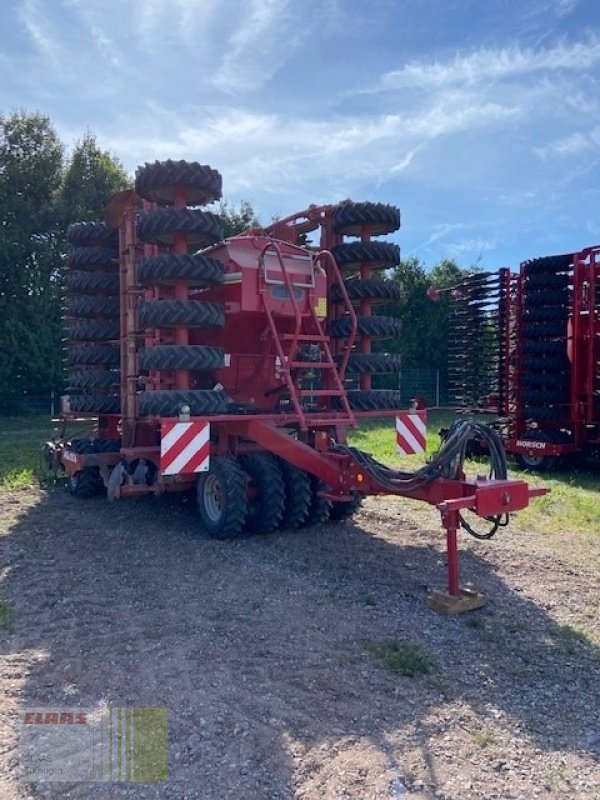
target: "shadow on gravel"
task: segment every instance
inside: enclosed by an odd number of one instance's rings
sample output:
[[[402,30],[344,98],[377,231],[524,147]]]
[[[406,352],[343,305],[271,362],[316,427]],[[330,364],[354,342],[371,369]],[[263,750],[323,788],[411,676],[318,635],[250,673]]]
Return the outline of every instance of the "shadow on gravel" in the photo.
[[[489,597],[488,607],[474,615],[444,618],[425,609],[426,594],[445,580],[443,541],[397,518],[397,544],[350,524],[320,527],[299,532],[218,543],[199,535],[194,511],[173,500],[131,500],[109,505],[105,500],[77,501],[55,488],[22,515],[0,541],[6,596],[14,614],[14,633],[1,632],[9,665],[14,662],[19,707],[167,706],[170,714],[170,781],[163,785],[128,786],[129,796],[176,798],[284,798],[334,796],[330,786],[351,787],[350,797],[389,797],[391,775],[410,782],[410,757],[397,766],[398,741],[428,760],[435,785],[431,738],[472,726],[473,714],[516,731],[543,752],[568,751],[594,756],[595,715],[600,702],[600,650],[580,631],[557,626],[545,610],[527,599],[527,585],[509,588],[482,555],[493,557],[495,544],[462,552],[463,575]],[[430,675],[411,679],[390,673],[373,655],[368,644],[387,640],[417,642],[433,656],[436,670]],[[70,784],[71,798],[117,797],[123,785]],[[67,790],[63,783],[33,786],[31,797],[63,797]],[[546,579],[544,561],[534,566],[540,582]],[[382,525],[364,516],[365,527],[375,531]]]

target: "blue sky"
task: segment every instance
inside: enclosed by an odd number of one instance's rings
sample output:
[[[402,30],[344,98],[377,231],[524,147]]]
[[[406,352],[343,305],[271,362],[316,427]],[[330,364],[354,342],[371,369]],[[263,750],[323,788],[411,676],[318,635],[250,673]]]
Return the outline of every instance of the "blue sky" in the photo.
[[[317,203],[335,202],[346,198],[394,203],[402,210],[403,227],[396,237],[405,256],[416,255],[430,266],[443,257],[453,257],[464,267],[479,260],[485,269],[517,265],[522,259],[600,244],[600,4],[592,0],[136,0],[3,0],[0,9],[0,110],[5,113],[16,107],[48,113],[64,141],[70,145],[88,129],[132,171],[147,159],[186,158],[210,164],[222,172],[226,199],[251,201],[263,222]]]

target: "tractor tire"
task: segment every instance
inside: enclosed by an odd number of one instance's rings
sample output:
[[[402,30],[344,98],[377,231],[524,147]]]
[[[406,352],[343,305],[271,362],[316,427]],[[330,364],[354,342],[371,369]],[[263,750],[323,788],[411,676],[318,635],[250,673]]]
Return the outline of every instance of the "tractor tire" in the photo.
[[[363,354],[361,353],[354,353],[350,355],[347,368],[347,372],[353,374],[382,374],[399,373],[401,370],[401,356],[392,354],[382,353]],[[337,357],[338,363],[342,361],[342,356]]]
[[[66,312],[67,316],[76,317],[94,317],[98,315],[113,318],[118,318],[120,306],[118,297],[106,297],[84,296],[68,298],[66,302]]]
[[[270,533],[278,527],[283,517],[284,511],[285,496],[284,479],[276,458],[270,455],[262,454],[250,454],[243,457],[240,462],[243,469],[249,477],[249,489],[254,487],[257,491],[256,497],[251,497],[248,501],[246,521],[244,527],[246,531],[256,533]]]
[[[355,494],[352,500],[337,502],[333,502],[330,512],[330,521],[335,522],[341,522],[353,516],[361,507],[363,500],[363,495]]]
[[[339,205],[334,209],[332,217],[333,232],[342,234],[360,236],[362,229],[368,225],[370,236],[379,235],[394,232],[400,228],[400,211],[394,206],[371,202],[357,203],[347,202]]]
[[[283,514],[280,525],[284,529],[297,529],[304,524],[308,516],[312,498],[310,477],[306,472],[281,459],[279,463],[284,483],[285,500]]]
[[[368,241],[369,242],[357,242],[342,244],[335,247],[331,251],[339,267],[350,271],[358,270],[361,264],[366,264],[373,269],[383,269],[400,264],[400,249],[397,245],[389,243]]]
[[[73,366],[79,365],[84,366],[115,366],[120,364],[120,351],[119,347],[103,346],[96,347],[92,346],[75,346],[69,348],[68,359],[68,363]]]
[[[186,190],[186,204],[191,205],[201,205],[208,204],[220,199],[222,195],[222,178],[219,172],[208,166],[194,162],[166,160],[147,163],[137,168],[135,180],[135,192],[143,199],[163,205],[172,205],[174,201],[176,188],[182,188]]]
[[[405,409],[405,404],[402,400],[400,391],[383,389],[381,390],[352,390],[347,392],[347,395],[351,409],[359,411]]]
[[[362,316],[358,318],[358,324],[357,333],[361,335],[379,339],[388,338],[393,338],[399,335],[401,330],[401,321],[395,317],[375,316]],[[351,331],[351,322],[349,317],[341,317],[341,318],[329,321],[328,326],[329,334],[334,338],[345,338],[349,336]]]
[[[87,320],[70,323],[72,324],[68,325],[68,335],[70,340],[77,341],[105,341],[118,339],[120,334],[120,326],[118,321],[109,321]]]
[[[543,273],[550,273],[554,274],[567,271],[571,269],[573,264],[573,254],[562,254],[534,259],[524,262],[522,266],[523,271],[526,276]]]
[[[119,452],[121,448],[121,439],[103,439],[97,438],[92,440],[93,444],[93,451],[99,453],[112,453]]]
[[[84,247],[97,246],[101,245],[114,247],[118,245],[118,230],[115,228],[109,228],[104,222],[96,221],[87,221],[83,222],[77,222],[70,225],[67,230],[67,237],[70,244],[77,247],[80,246]]]
[[[164,299],[142,303],[139,307],[139,322],[141,328],[166,328],[180,326],[207,328],[222,328],[225,324],[224,306],[218,304],[191,300]]]
[[[324,482],[314,476],[310,476],[311,496],[310,504],[306,518],[304,522],[305,526],[319,525],[325,523],[329,520],[332,505],[332,501],[319,495],[319,491],[326,491],[328,488]]]
[[[195,209],[181,208],[183,209],[164,208],[141,213],[139,219],[137,227],[137,235],[141,241],[158,244],[172,244],[176,234],[186,234],[188,244],[203,247],[211,245],[223,239],[223,230],[221,220],[217,215]]]
[[[177,280],[185,279],[190,287],[197,287],[201,288],[220,285],[224,279],[223,263],[217,260],[199,255],[186,254],[182,255],[172,254],[163,254],[143,259],[138,264],[138,281],[141,286],[164,285],[171,285]]]
[[[70,397],[70,410],[84,413],[115,414],[120,412],[120,397],[115,395],[81,395]]]
[[[86,454],[94,452],[94,440],[90,438],[86,439],[76,439],[66,442],[65,448],[77,454]]]
[[[549,337],[553,337],[557,338],[562,337],[566,340],[567,330],[567,319],[561,320],[553,320],[541,322],[530,322],[524,321],[521,326],[520,332],[522,337],[527,338],[545,339]]]
[[[69,477],[67,485],[69,493],[73,496],[82,499],[88,499],[102,492],[104,488],[104,484],[97,467],[86,467]]]
[[[217,347],[194,345],[158,345],[138,351],[140,370],[147,371],[155,370],[162,371],[184,370],[201,371],[212,371],[224,368],[224,360],[225,354],[222,348]]]
[[[139,408],[141,416],[163,416],[170,417],[179,415],[180,405],[188,405],[193,416],[227,414],[227,399],[223,392],[211,390],[155,390],[139,392]]]
[[[119,275],[114,273],[101,272],[95,271],[88,272],[84,271],[74,271],[68,273],[66,277],[66,286],[69,291],[90,294],[97,291],[108,292],[115,295],[119,289]]]
[[[537,273],[526,276],[524,286],[526,292],[530,292],[536,290],[544,290],[554,288],[565,289],[572,282],[572,276],[565,273],[558,273],[538,274]]]
[[[69,372],[68,386],[76,388],[94,389],[98,388],[107,389],[120,385],[120,372],[114,371],[95,371],[75,371]]]
[[[67,257],[67,264],[70,269],[77,269],[91,271],[104,267],[113,267],[115,271],[117,270],[118,256],[118,251],[109,247],[79,247],[72,250]]]
[[[238,536],[242,529],[247,513],[247,476],[237,461],[232,456],[216,456],[210,458],[210,469],[199,476],[197,487],[198,510],[203,526],[211,538],[223,540]]]
[[[356,301],[367,299],[376,302],[393,302],[399,300],[401,295],[401,289],[400,284],[394,281],[375,278],[365,279],[356,278],[346,282],[345,287],[350,300]],[[343,302],[344,299],[341,288],[337,283],[332,287],[331,294],[331,298],[332,302]]]

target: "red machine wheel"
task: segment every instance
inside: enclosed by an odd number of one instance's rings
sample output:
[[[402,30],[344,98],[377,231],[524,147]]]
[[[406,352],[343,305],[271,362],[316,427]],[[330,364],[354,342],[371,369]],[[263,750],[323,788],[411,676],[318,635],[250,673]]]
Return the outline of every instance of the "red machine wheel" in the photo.
[[[241,465],[249,478],[248,490],[250,495],[248,502],[248,510],[245,527],[249,532],[270,533],[278,527],[283,517],[285,492],[283,476],[276,459],[272,455],[262,454],[249,454],[241,459]]]
[[[118,251],[112,248],[90,246],[74,248],[70,253],[67,260],[67,264],[69,268],[86,270],[94,270],[104,267],[113,267],[116,272],[117,267],[118,257]]]
[[[384,374],[399,373],[401,370],[401,356],[392,354],[382,353],[363,354],[359,353],[354,353],[350,355],[347,369],[348,373],[361,374]],[[338,361],[341,361],[342,356],[338,356]]]
[[[135,191],[141,198],[163,205],[173,204],[176,187],[186,188],[186,202],[190,205],[201,205],[214,202],[222,197],[222,178],[219,172],[206,165],[202,165],[196,162],[166,160],[147,163],[136,170]]]
[[[114,245],[118,245],[118,230],[115,228],[109,228],[105,223],[96,221],[86,221],[84,222],[77,222],[70,225],[67,230],[67,237],[70,244],[75,246],[79,246]]]
[[[402,402],[401,392],[393,390],[383,390],[352,390],[347,393],[350,406],[353,410],[363,411],[376,410],[402,409],[405,406]]]
[[[113,395],[90,395],[70,396],[70,406],[71,410],[83,413],[91,413],[112,414],[120,412],[120,397]]]
[[[106,297],[84,296],[82,297],[72,297],[67,299],[66,304],[66,315],[74,317],[93,317],[97,315],[113,318],[119,317],[119,299],[116,297]]]
[[[190,413],[194,416],[221,414],[227,414],[227,398],[223,392],[210,390],[153,390],[139,393],[139,411],[141,416],[177,416],[182,405],[187,405],[190,409]]]
[[[120,371],[109,371],[91,370],[89,371],[73,371],[69,372],[68,383],[70,387],[84,388],[88,389],[99,388],[108,389],[119,385],[120,381]]]
[[[68,326],[68,334],[71,341],[86,341],[95,342],[105,340],[115,340],[119,338],[120,332],[119,321],[109,321],[88,320],[74,322]]]
[[[358,334],[373,338],[392,338],[399,335],[401,330],[401,320],[394,317],[378,316],[362,316],[358,317]],[[349,317],[342,317],[330,321],[328,327],[330,335],[335,338],[343,338],[349,336],[351,331],[351,321]]]
[[[118,366],[120,361],[120,351],[118,347],[108,346],[91,346],[80,345],[69,348],[68,359],[70,365],[87,365]]]
[[[211,459],[209,471],[201,474],[198,480],[197,489],[198,510],[204,527],[211,538],[222,539],[232,538],[240,534],[247,512],[247,495],[246,491],[247,477],[238,462],[230,456],[216,456]]]
[[[400,264],[400,248],[396,245],[385,242],[365,241],[367,242],[354,242],[342,244],[335,247],[331,251],[339,267],[345,270],[358,270],[361,264],[367,263],[371,269],[383,269]]]
[[[139,322],[141,327],[148,328],[163,328],[183,325],[191,327],[211,327],[220,328],[225,325],[225,316],[223,306],[215,303],[202,302],[193,300],[165,299],[142,303],[139,308]]]
[[[172,371],[180,369],[185,369],[195,371],[212,371],[222,369],[224,365],[225,354],[223,348],[200,345],[158,345],[153,347],[143,349],[139,351],[139,365],[142,370]]]
[[[303,525],[309,513],[312,498],[310,478],[307,473],[283,460],[279,461],[283,477],[285,493],[284,511],[280,526],[285,529],[295,529]]]
[[[115,273],[100,272],[96,271],[72,271],[67,274],[66,281],[67,289],[71,292],[77,292],[86,294],[90,294],[98,291],[107,292],[112,294],[118,292],[119,286],[119,275]]]
[[[345,282],[345,287],[350,300],[359,301],[365,299],[371,300],[373,303],[382,302],[393,302],[398,300],[401,295],[401,289],[400,284],[395,281],[387,280],[377,278],[363,279],[355,278]],[[334,302],[343,302],[343,297],[340,285],[336,284],[332,287],[331,294],[331,300]]]

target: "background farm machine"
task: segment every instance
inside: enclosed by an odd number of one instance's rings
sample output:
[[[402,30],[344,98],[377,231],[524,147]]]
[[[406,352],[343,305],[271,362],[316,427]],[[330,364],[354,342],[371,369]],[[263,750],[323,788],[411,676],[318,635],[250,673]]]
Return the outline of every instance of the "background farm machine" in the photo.
[[[464,592],[459,585],[457,535],[465,508],[488,520],[490,537],[511,511],[522,509],[536,492],[521,481],[507,481],[504,457],[496,436],[466,422],[453,429],[439,453],[423,468],[415,472],[394,471],[346,443],[346,429],[365,416],[399,416],[417,435],[423,417],[400,410],[398,392],[371,388],[372,374],[399,371],[398,357],[370,351],[372,340],[399,335],[399,320],[372,314],[374,305],[398,298],[398,285],[379,276],[382,270],[399,262],[398,246],[373,239],[400,227],[399,210],[386,204],[345,202],[335,206],[312,207],[275,224],[224,240],[219,218],[200,207],[221,197],[221,177],[214,169],[195,163],[166,161],[138,168],[134,190],[120,193],[109,201],[106,223],[83,222],[70,226],[66,305],[70,394],[64,398],[64,418],[86,421],[98,417],[95,436],[47,444],[47,462],[66,473],[71,494],[86,498],[106,488],[109,498],[195,489],[202,525],[213,538],[230,538],[246,530],[263,532],[351,516],[365,495],[396,494],[432,503],[440,510],[448,547],[448,593],[434,601],[446,611],[481,605],[481,598]],[[467,480],[461,470],[466,444],[474,432],[488,438],[493,458],[490,479]],[[304,247],[309,232],[321,237],[317,246]]]
[[[507,451],[514,453],[525,467],[542,471],[555,468],[568,456],[598,456],[600,447],[600,247],[591,247],[577,253],[551,256],[523,262],[518,273],[503,269],[495,273],[475,274],[450,290],[452,314],[449,370],[451,399],[458,405],[494,414]],[[433,289],[433,298],[440,293]]]

